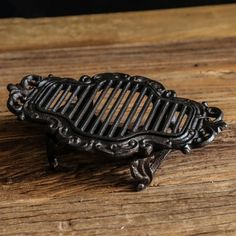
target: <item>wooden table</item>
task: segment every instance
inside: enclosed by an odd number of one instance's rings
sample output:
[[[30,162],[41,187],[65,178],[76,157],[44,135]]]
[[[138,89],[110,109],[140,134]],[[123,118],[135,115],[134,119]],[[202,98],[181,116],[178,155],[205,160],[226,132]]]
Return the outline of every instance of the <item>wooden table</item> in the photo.
[[[236,5],[223,5],[218,6],[139,12],[36,19],[0,19],[0,197],[0,235],[6,235],[141,235],[149,235],[236,235],[236,59]],[[105,162],[97,163],[94,158],[85,154],[81,155],[65,154],[62,158],[68,168],[55,174],[48,170],[45,149],[45,139],[42,131],[37,125],[19,121],[6,109],[7,92],[6,85],[11,82],[17,83],[24,75],[31,73],[46,75],[50,73],[61,76],[78,77],[85,73],[90,75],[107,71],[116,71],[142,75],[161,81],[168,89],[175,89],[178,95],[200,101],[208,100],[209,104],[220,107],[225,113],[225,119],[229,126],[212,144],[202,149],[194,150],[188,157],[176,151],[163,163],[151,186],[143,192],[134,192],[132,183],[127,166]]]

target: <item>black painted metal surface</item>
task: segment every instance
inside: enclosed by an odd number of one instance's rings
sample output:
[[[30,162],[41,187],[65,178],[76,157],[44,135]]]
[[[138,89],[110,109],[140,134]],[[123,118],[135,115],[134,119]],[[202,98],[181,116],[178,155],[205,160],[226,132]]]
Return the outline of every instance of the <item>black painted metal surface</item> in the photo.
[[[9,84],[8,89],[10,93],[7,104],[10,111],[17,115],[19,120],[29,120],[48,123],[47,143],[48,159],[51,167],[56,168],[58,163],[55,153],[58,144],[68,145],[78,150],[84,151],[105,153],[113,157],[126,157],[131,156],[130,161],[131,174],[138,183],[137,189],[141,190],[150,184],[154,174],[163,159],[173,150],[180,150],[184,153],[189,153],[191,149],[203,146],[211,142],[215,137],[226,125],[223,119],[223,112],[217,107],[208,107],[207,103],[200,103],[190,100],[177,97],[174,91],[165,89],[163,85],[155,81],[139,76],[131,76],[120,73],[103,73],[92,77],[82,76],[79,80],[49,76],[45,78],[34,75],[25,76],[20,83],[15,85]]]

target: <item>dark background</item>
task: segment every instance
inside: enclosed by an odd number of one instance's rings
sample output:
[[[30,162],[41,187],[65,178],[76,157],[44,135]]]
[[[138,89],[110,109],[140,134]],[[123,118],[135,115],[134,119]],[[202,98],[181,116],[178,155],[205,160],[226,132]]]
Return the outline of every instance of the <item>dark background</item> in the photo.
[[[0,18],[11,17],[23,17],[27,18],[36,17],[48,17],[52,16],[75,15],[84,14],[113,12],[130,11],[138,10],[159,9],[185,7],[217,4],[234,3],[236,2],[236,0],[158,0],[93,0],[40,0],[42,1],[34,0],[0,0]]]

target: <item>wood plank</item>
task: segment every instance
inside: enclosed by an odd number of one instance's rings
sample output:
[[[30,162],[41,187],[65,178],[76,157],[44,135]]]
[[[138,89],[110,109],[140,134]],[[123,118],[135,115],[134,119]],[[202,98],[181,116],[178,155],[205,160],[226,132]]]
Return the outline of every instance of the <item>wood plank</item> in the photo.
[[[8,19],[0,20],[0,92],[1,96],[0,103],[0,235],[140,235],[166,235],[181,236],[206,235],[210,236],[221,235],[236,235],[236,144],[236,29],[236,4],[229,5],[168,10],[70,17],[64,17],[26,20],[22,19]],[[133,192],[133,183],[126,163],[107,161],[106,158],[82,153],[75,154],[67,151],[62,152],[60,159],[66,168],[56,173],[49,171],[46,157],[44,128],[36,124],[18,121],[6,108],[7,93],[6,84],[19,82],[22,76],[31,73],[46,75],[50,73],[60,76],[66,76],[78,78],[84,73],[91,75],[105,71],[115,71],[143,75],[160,81],[169,89],[175,89],[179,96],[191,98],[200,102],[206,100],[211,105],[220,107],[225,112],[225,119],[229,126],[212,144],[202,149],[198,149],[186,156],[179,152],[173,152],[162,165],[150,187],[142,192]]]
[[[162,43],[177,42],[185,40],[199,40],[220,38],[236,36],[236,14],[235,16],[236,6],[233,4],[205,7],[184,8],[180,10],[173,9],[167,10],[138,12],[103,14],[79,16],[33,19],[23,19],[19,18],[11,19],[2,19],[0,26],[0,51],[25,49],[40,48],[46,48],[100,45],[123,44]]]

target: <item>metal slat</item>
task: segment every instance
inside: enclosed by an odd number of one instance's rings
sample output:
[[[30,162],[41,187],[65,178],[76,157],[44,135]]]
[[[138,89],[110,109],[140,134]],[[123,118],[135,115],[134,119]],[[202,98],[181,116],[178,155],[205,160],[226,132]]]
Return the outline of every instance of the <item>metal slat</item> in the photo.
[[[41,97],[43,97],[46,92],[47,92],[49,88],[53,87],[53,83],[52,82],[48,82],[45,86],[45,88],[44,86],[37,97],[36,96],[35,103],[41,102]]]
[[[150,104],[153,97],[153,94],[151,94],[145,102],[145,103],[142,109],[138,115],[138,116],[135,121],[133,127],[132,131],[134,132],[137,131],[138,128],[142,120],[144,115],[145,115],[145,113],[148,108],[148,107]]]
[[[178,104],[174,104],[169,112],[166,120],[162,128],[162,131],[166,132],[167,128],[168,129],[171,122],[176,111],[178,107]]]
[[[183,118],[186,113],[185,114],[187,107],[188,106],[183,105],[183,106],[176,121],[175,126],[173,132],[176,133],[178,131],[179,127],[180,124]]]
[[[119,81],[118,85],[114,88],[108,99],[106,101],[99,113],[93,125],[92,126],[92,127],[89,132],[91,133],[89,134],[93,134],[97,127],[97,126],[99,123],[107,108],[111,102],[115,95],[119,89],[122,83],[122,81]]]
[[[158,117],[154,117],[156,118],[156,122],[155,122],[153,127],[154,131],[157,131],[162,120],[165,115],[167,110],[169,106],[169,102],[167,101],[161,109],[160,114],[159,112]]]
[[[127,98],[122,108],[119,112],[119,113],[114,122],[114,123],[111,128],[108,134],[109,137],[112,137],[114,134],[117,128],[120,123],[120,121],[126,110],[127,109],[130,102],[137,90],[139,85],[137,83],[134,88],[131,91],[131,92]]]
[[[144,130],[148,130],[149,127],[156,112],[161,102],[161,99],[156,100],[158,101],[153,105],[153,108],[148,117],[146,121],[145,122],[144,126]]]
[[[92,86],[88,86],[83,92],[79,98],[78,96],[78,99],[70,114],[68,115],[69,119],[72,119],[74,115],[78,108],[81,104],[88,92],[91,87]]]
[[[49,101],[45,106],[46,111],[47,110],[56,98],[60,92],[63,87],[63,84],[61,84],[57,89],[56,91],[53,95]]]
[[[126,86],[119,96],[115,103],[113,105],[109,113],[103,123],[103,124],[100,129],[98,133],[99,135],[103,135],[103,134],[105,131],[112,117],[116,111],[124,96],[131,84],[129,81]]]
[[[75,90],[71,95],[64,107],[61,112],[62,115],[65,113],[71,104],[74,98],[78,93],[81,88],[81,86],[78,86]]]
[[[147,89],[147,87],[144,87],[136,100],[134,105],[131,110],[128,116],[120,133],[120,134],[122,137],[125,133],[130,123],[142,100],[146,93]]]
[[[75,120],[74,125],[77,126],[79,122],[80,122],[84,115],[87,111],[94,98],[96,95],[96,94],[101,87],[102,85],[102,83],[101,83],[97,86],[96,86],[88,101],[87,101],[85,105],[81,110],[81,111],[78,115],[78,116]]]
[[[40,101],[39,103],[39,107],[41,107],[41,106],[45,101],[49,95],[52,91],[54,89],[55,89],[56,86],[54,85],[50,87],[49,88],[49,89],[44,96]]]
[[[66,96],[67,96],[71,89],[71,85],[69,85],[62,95],[60,97],[54,106],[52,110],[54,112],[58,111],[57,110],[60,106],[64,100]]]
[[[86,119],[81,127],[81,130],[84,131],[88,125],[96,111],[97,108],[101,102],[107,92],[110,88],[113,82],[112,80],[110,81],[109,82],[106,87],[99,96],[99,97],[95,103],[93,109],[89,114],[89,115]]]

